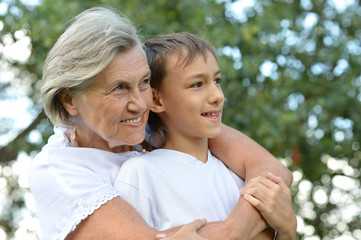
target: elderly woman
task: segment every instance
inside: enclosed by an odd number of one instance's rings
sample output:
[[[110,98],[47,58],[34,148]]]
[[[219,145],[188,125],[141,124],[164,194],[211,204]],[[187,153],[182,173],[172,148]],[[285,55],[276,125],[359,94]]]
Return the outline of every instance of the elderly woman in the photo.
[[[145,129],[152,100],[152,94],[150,86],[150,70],[140,42],[134,27],[127,18],[105,8],[92,8],[77,16],[69,27],[62,35],[49,53],[44,65],[42,95],[45,112],[54,126],[54,132],[47,144],[35,158],[30,173],[30,184],[35,200],[42,230],[41,239],[154,239],[158,231],[148,226],[132,206],[119,197],[119,193],[114,190],[114,180],[122,164],[129,158],[142,153],[134,151],[133,146],[142,142],[145,136]],[[210,148],[225,164],[246,181],[257,176],[265,176],[267,172],[271,172],[283,178],[286,183],[290,184],[292,177],[289,171],[276,159],[256,143],[241,133],[226,126],[222,126],[222,135],[210,141]],[[202,226],[201,232],[204,237],[212,239],[252,238],[267,227],[258,212],[242,197],[231,214],[224,222],[209,223],[204,226],[204,220],[187,225],[175,234],[173,239],[203,239],[194,231]],[[173,233],[179,229],[165,230],[165,233]]]

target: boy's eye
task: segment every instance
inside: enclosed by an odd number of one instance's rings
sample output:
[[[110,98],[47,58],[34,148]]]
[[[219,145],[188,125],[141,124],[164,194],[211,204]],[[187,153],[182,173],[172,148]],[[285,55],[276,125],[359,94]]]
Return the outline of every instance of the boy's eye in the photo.
[[[202,86],[202,82],[198,82],[196,83],[191,86],[197,88]]]
[[[220,84],[221,82],[221,78],[218,78],[213,81],[217,84]]]

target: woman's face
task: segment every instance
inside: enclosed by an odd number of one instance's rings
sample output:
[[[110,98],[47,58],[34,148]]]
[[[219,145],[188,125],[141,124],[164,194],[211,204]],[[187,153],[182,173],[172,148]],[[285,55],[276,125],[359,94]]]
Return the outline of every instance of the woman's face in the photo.
[[[152,102],[152,94],[150,84],[150,70],[144,53],[138,45],[131,49],[132,50],[118,54],[112,61],[98,76],[96,81],[86,88],[83,94],[73,100],[73,104],[77,110],[76,119],[77,136],[80,140],[85,139],[93,145],[95,141],[100,142],[96,148],[106,149],[110,150],[121,145],[134,145],[139,143],[144,139],[145,133],[145,128]]]

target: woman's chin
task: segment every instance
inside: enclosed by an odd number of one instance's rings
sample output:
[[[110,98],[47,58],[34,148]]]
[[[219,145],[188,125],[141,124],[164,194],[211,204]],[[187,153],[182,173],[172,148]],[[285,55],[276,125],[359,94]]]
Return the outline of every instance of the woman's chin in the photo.
[[[132,136],[132,138],[130,139],[126,139],[126,144],[129,145],[133,146],[139,144],[143,142],[145,137],[145,134],[142,134],[138,136]]]
[[[128,136],[120,137],[116,139],[113,138],[111,141],[110,138],[107,142],[107,144],[109,148],[114,150],[116,147],[116,149],[121,148],[124,146],[133,146],[142,143],[145,137],[145,131],[142,133],[136,134],[132,134]]]

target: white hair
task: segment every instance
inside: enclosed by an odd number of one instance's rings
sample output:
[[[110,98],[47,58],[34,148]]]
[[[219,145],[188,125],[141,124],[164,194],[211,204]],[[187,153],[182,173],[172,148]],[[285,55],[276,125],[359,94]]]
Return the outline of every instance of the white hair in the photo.
[[[127,51],[137,45],[141,46],[135,27],[124,15],[113,10],[101,7],[96,7],[84,11],[74,18],[71,24],[59,38],[49,53],[45,61],[43,69],[43,85],[41,90],[44,110],[51,122],[55,125],[68,127],[72,126],[71,118],[61,102],[58,95],[60,91],[64,90],[73,95],[77,95],[81,94],[85,87],[89,86],[96,78],[99,73],[110,64],[113,59],[118,53]]]

